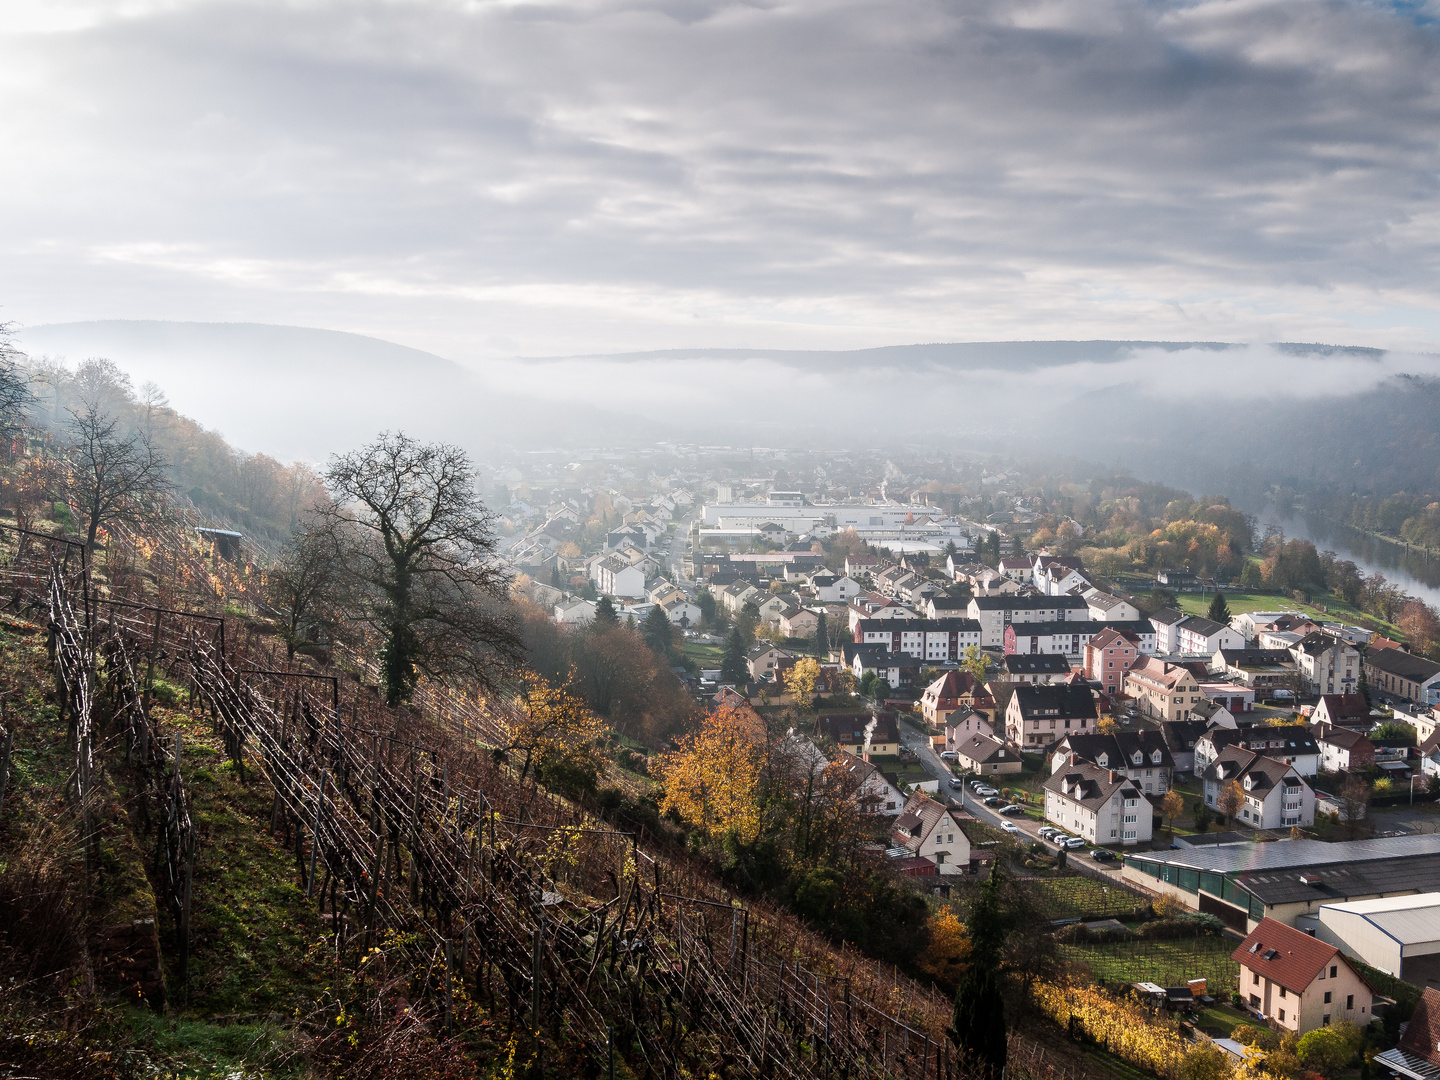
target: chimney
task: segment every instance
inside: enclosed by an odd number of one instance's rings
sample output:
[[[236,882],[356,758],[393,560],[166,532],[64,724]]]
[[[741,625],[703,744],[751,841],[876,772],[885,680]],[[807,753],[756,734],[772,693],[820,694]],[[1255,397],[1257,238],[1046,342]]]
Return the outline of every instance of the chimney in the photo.
[[[1118,782],[1119,778],[1117,771],[1112,769],[1113,770],[1109,770],[1109,782],[1114,783]]]

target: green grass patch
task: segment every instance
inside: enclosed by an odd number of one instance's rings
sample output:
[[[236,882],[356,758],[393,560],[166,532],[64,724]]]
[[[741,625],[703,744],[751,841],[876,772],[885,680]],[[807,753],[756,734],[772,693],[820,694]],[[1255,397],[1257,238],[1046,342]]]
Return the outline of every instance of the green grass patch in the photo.
[[[130,1009],[127,1016],[128,1033],[133,1044],[164,1070],[163,1075],[180,1080],[205,1080],[221,1076],[235,1080],[247,1080],[251,1077],[281,1078],[301,1075],[303,1068],[298,1059],[288,1067],[276,1067],[288,1038],[284,1030],[269,1024],[222,1024],[201,1020],[168,1017],[144,1010]]]
[[[1268,1026],[1228,1006],[1217,1003],[1201,1011],[1199,1015],[1199,1026],[1208,1031],[1218,1030],[1223,1032],[1223,1037],[1229,1037],[1237,1027],[1247,1026],[1266,1031],[1270,1030]],[[1212,988],[1206,988],[1211,990],[1212,996],[1216,996]]]
[[[1229,958],[1235,944],[1222,937],[1207,935],[1191,939],[1164,941],[1139,940],[1061,946],[1062,953],[1070,960],[1086,964],[1096,979],[1108,983],[1147,981],[1164,986],[1182,985],[1190,979],[1205,978],[1208,983],[1207,990],[1213,996],[1224,998],[1235,988],[1239,965]]]

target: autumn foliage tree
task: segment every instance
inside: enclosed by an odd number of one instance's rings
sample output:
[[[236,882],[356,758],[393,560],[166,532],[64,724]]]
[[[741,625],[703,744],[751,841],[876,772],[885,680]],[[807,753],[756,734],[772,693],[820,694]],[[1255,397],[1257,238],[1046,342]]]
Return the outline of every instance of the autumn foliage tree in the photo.
[[[1245,804],[1245,793],[1238,783],[1232,779],[1222,786],[1217,799],[1217,808],[1221,814],[1227,818],[1232,819],[1237,815]]]
[[[677,751],[660,755],[655,769],[663,786],[662,811],[676,813],[686,824],[711,836],[733,834],[742,843],[753,843],[758,837],[763,818],[760,787],[768,750],[764,722],[747,704],[720,708],[704,718],[698,731],[682,740]]]
[[[786,690],[791,694],[797,707],[804,713],[808,713],[813,705],[821,673],[820,663],[814,658],[807,657],[799,660],[784,673],[783,680]]]
[[[507,753],[522,756],[521,779],[532,774],[548,786],[572,794],[594,789],[604,761],[599,747],[606,734],[605,726],[567,686],[554,685],[538,675],[528,672],[522,678],[524,688],[508,731]]]

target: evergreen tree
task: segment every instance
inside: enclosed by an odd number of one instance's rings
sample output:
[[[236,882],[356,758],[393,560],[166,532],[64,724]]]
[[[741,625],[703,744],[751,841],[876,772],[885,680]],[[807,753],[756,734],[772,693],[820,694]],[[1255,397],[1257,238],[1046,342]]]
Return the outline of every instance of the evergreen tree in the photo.
[[[991,531],[989,535],[989,540],[990,552],[993,558],[998,562],[1000,558],[1000,540],[998,531]]]
[[[666,613],[660,606],[656,605],[645,618],[641,633],[648,647],[660,657],[668,660],[673,646],[673,628]]]
[[[748,667],[746,659],[746,646],[738,628],[731,631],[722,663],[721,673],[722,681],[743,686],[748,680]]]
[[[974,1066],[977,1075],[987,1080],[1000,1080],[1006,1065],[1008,1048],[1004,1003],[994,968],[972,959],[957,988],[952,1027],[948,1034],[956,1046]]]
[[[957,988],[952,1026],[948,1034],[959,1050],[968,1056],[985,1080],[1000,1080],[1008,1058],[1004,1003],[997,976],[1003,947],[1013,921],[1001,895],[1003,876],[997,866],[972,903],[965,929],[972,946],[967,969]]]
[[[558,588],[562,586],[562,580],[558,563],[552,567],[551,578],[551,585]]]
[[[1228,626],[1230,621],[1231,615],[1223,593],[1218,591],[1209,605],[1207,616],[1211,621]]]
[[[818,614],[818,619],[816,629],[814,633],[813,650],[815,656],[822,659],[828,655],[828,637],[825,611],[821,610]]]
[[[1362,662],[1356,687],[1356,692],[1363,696],[1367,705],[1372,705],[1371,692],[1363,662]]]
[[[598,629],[609,629],[619,625],[619,618],[611,598],[607,595],[601,595],[597,603],[593,625]]]

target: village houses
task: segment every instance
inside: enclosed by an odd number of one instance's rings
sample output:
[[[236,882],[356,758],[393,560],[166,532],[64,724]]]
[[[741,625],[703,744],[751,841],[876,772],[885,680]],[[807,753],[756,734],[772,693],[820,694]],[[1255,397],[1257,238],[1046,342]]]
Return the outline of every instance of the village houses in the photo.
[[[1117,844],[1127,846],[1150,842],[1153,831],[1153,810],[1132,780],[1120,772],[1081,762],[1060,768],[1044,781],[1046,820],[1061,828],[1097,845]]]

